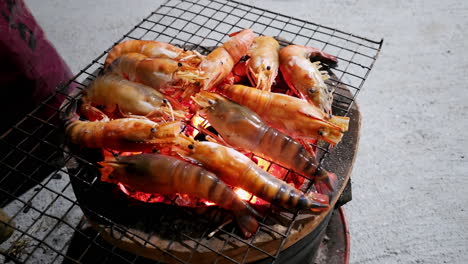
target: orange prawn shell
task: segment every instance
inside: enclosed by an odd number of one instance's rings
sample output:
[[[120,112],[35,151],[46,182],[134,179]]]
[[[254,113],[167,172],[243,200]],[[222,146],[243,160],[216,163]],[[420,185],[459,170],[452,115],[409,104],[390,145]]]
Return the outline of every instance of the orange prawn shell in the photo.
[[[109,181],[122,183],[137,191],[149,193],[170,194],[178,193],[192,195],[214,202],[219,206],[232,211],[245,237],[250,237],[252,233],[256,231],[258,227],[258,222],[253,218],[259,214],[238,197],[235,192],[222,181],[214,174],[201,167],[189,163],[169,156],[154,154],[142,154],[138,155],[118,157],[116,161],[103,162],[99,163],[104,167],[101,169],[102,177]]]
[[[151,150],[159,144],[167,144],[172,143],[174,138],[180,130],[180,122],[174,122],[159,124],[146,119],[134,118],[122,118],[109,121],[84,121],[76,120],[68,124],[65,132],[72,143],[85,147],[92,148],[108,148],[123,151],[147,151]]]
[[[248,69],[247,73],[250,81],[253,86],[259,89],[270,91],[273,83],[278,73],[279,63],[279,51],[280,47],[278,42],[274,38],[267,36],[259,36],[254,39],[253,43],[248,52],[248,54],[250,57],[247,61],[247,65]]]
[[[106,74],[93,81],[87,90],[83,100],[98,105],[104,106],[104,111],[107,113],[112,113],[116,111],[118,106],[119,111],[124,114],[147,115],[156,112],[161,112],[166,114],[166,117],[170,116],[170,109],[163,104],[164,96],[157,91],[145,85],[129,81],[120,76],[113,74]]]
[[[229,98],[234,101],[251,109],[264,119],[268,123],[274,127],[293,137],[299,137],[317,139],[322,139],[333,144],[340,140],[343,132],[347,130],[347,122],[341,126],[330,122],[330,117],[318,108],[301,99],[283,94],[268,92],[241,85],[223,86],[222,92]],[[333,138],[328,137],[327,131],[332,134]],[[341,118],[349,122],[349,118]]]
[[[129,53],[140,53],[148,57],[166,58],[173,59],[186,59],[196,64],[200,62],[199,54],[197,54],[192,51],[185,51],[182,49],[167,43],[155,41],[145,40],[129,40],[121,43],[113,47],[106,58],[105,63],[105,68],[117,58],[124,54]]]
[[[189,138],[182,137],[179,141],[179,145],[182,145],[183,155],[200,163],[209,170],[215,173],[225,182],[230,185],[239,187],[269,202],[275,202],[288,207],[297,207],[300,209],[324,210],[329,206],[325,203],[313,201],[307,197],[300,191],[263,170],[247,157],[234,149],[211,142],[199,142]]]
[[[163,89],[166,87],[174,85],[179,81],[176,74],[179,70],[184,70],[177,61],[171,59],[161,58],[149,58],[144,60],[140,61],[136,68],[136,79],[140,82],[150,86],[156,89]]]
[[[332,94],[323,80],[328,78],[328,75],[320,70],[319,62],[312,63],[309,59],[312,54],[316,53],[327,58],[334,57],[324,53],[314,48],[295,45],[290,45],[281,49],[279,54],[280,62],[280,68],[283,75],[284,79],[290,88],[298,92],[302,97],[323,110],[326,114],[331,114],[331,106],[333,98]]]
[[[115,73],[131,81],[135,81],[137,72],[137,66],[139,62],[149,57],[140,53],[136,53],[132,52],[133,53],[127,53],[122,55],[113,61],[110,65],[106,70],[109,72]]]
[[[227,41],[221,46],[217,48],[205,57],[199,68],[203,77],[205,78],[202,89],[207,90],[218,84],[227,77],[232,70],[235,64],[245,55],[246,55],[249,48],[253,42],[254,36],[253,31],[249,29],[245,29],[238,32],[231,34],[232,38]]]

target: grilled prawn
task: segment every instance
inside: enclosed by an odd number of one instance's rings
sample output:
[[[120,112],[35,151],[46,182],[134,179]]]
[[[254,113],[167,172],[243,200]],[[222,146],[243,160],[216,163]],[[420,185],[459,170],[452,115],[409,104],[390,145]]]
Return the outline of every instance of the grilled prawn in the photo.
[[[204,90],[208,90],[215,86],[227,77],[232,70],[234,66],[247,52],[253,41],[254,37],[253,31],[249,29],[244,29],[229,36],[233,37],[219,47],[214,50],[206,56],[199,66],[200,74],[204,77],[202,89]]]
[[[170,94],[176,97],[180,97],[184,101],[201,89],[206,90],[210,89],[218,84],[226,78],[232,70],[233,66],[246,54],[248,49],[252,43],[254,38],[253,33],[250,29],[245,29],[237,33],[231,34],[232,38],[203,58],[200,64],[195,66],[177,57],[159,57],[143,59],[136,55],[130,55],[127,57],[121,57],[122,62],[116,62],[113,66],[117,71],[122,72],[132,80],[145,84],[157,89],[166,94]],[[146,56],[147,54],[141,52]]]
[[[320,57],[325,58],[329,61],[336,63],[336,58],[317,49],[298,45],[290,45],[281,49],[279,54],[280,62],[280,68],[284,78],[289,87],[294,90],[305,99],[318,107],[327,114],[332,114],[331,107],[333,99],[332,91],[330,91],[324,81],[329,78],[328,74],[324,71],[320,71],[321,66],[319,62],[311,62],[309,57]]]
[[[107,161],[99,163],[105,168],[101,169],[103,179],[110,182],[121,183],[128,186],[134,190],[148,193],[171,194],[177,193],[193,195],[214,202],[219,206],[232,211],[243,234],[247,238],[257,231],[258,224],[254,217],[259,214],[245,202],[240,199],[231,188],[230,188],[214,174],[200,167],[175,158],[158,154],[140,154],[142,155],[125,156],[117,157],[115,161]]]
[[[200,89],[200,84],[205,77],[202,77],[197,68],[191,66],[186,63],[166,58],[148,58],[147,56],[137,53],[127,53],[118,58],[108,67],[108,71],[118,74],[130,80],[144,84],[175,98],[182,94],[186,94],[187,96],[181,96],[183,100],[188,98],[189,95],[193,94]]]
[[[216,130],[228,144],[251,152],[257,155],[268,159],[310,178],[323,181],[332,189],[334,184],[328,176],[328,173],[323,170],[316,171],[318,164],[314,155],[307,151],[302,145],[285,134],[269,126],[256,114],[248,108],[231,101],[217,94],[202,91],[192,99],[203,108],[202,113]]]
[[[345,117],[327,115],[317,107],[301,99],[283,94],[268,92],[241,85],[227,85],[223,87],[222,91],[227,97],[236,102],[251,109],[270,125],[290,136],[295,138],[322,139],[334,145],[340,141],[344,133],[348,128],[349,118]]]
[[[195,66],[197,66],[202,60],[203,56],[195,51],[181,49],[170,44],[156,41],[142,40],[128,40],[117,45],[112,48],[109,53],[105,61],[105,67],[109,66],[114,60],[124,54],[129,53],[140,53],[148,57],[155,58],[164,58],[173,59],[179,61],[183,61]]]
[[[271,90],[271,87],[278,73],[279,61],[279,45],[277,41],[273,38],[268,36],[260,36],[255,38],[253,43],[248,52],[249,57],[250,57],[247,61],[247,75],[252,85],[258,89],[269,91]]]
[[[263,170],[247,157],[241,153],[233,149],[211,142],[200,142],[184,136],[180,136],[177,143],[180,149],[181,156],[200,164],[217,175],[222,180],[229,185],[239,187],[267,201],[287,208],[304,209],[309,209],[315,212],[319,212],[328,209],[328,201],[327,197],[317,193],[312,193],[306,196],[305,194],[288,184]]]
[[[181,123],[177,121],[165,123],[156,123],[144,118],[124,118],[112,120],[106,119],[99,121],[81,121],[75,113],[76,107],[75,103],[67,111],[62,114],[62,118],[65,122],[65,133],[71,143],[90,148],[108,148],[120,151],[151,151],[155,148],[163,147],[173,142],[181,129]]]
[[[95,79],[90,85],[82,99],[83,102],[82,109],[93,105],[99,105],[106,114],[110,114],[119,111],[123,116],[140,115],[145,116],[153,120],[183,119],[185,116],[184,112],[180,110],[174,110],[173,106],[178,104],[169,97],[165,97],[159,92],[152,88],[142,84],[129,81],[118,75],[114,74],[106,74]]]

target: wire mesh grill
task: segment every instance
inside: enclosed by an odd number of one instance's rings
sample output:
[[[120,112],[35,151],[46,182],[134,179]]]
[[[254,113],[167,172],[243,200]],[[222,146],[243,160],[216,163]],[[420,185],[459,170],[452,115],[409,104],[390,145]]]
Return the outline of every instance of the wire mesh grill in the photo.
[[[101,263],[140,263],[142,258],[119,250],[115,247],[103,242],[100,236],[101,232],[90,235],[83,231],[82,208],[86,206],[78,203],[70,183],[70,177],[92,187],[97,179],[86,179],[80,176],[86,172],[86,166],[72,173],[63,166],[72,159],[78,159],[92,168],[93,163],[64,150],[61,143],[63,137],[58,116],[60,103],[63,99],[73,100],[78,97],[79,93],[70,94],[71,87],[83,90],[101,68],[109,49],[82,70],[65,87],[59,87],[57,91],[3,135],[0,139],[0,204],[17,224],[6,223],[15,229],[14,236],[0,246],[0,261],[13,261],[19,263],[32,263],[39,262],[54,263],[58,262],[73,263],[82,263],[87,252],[91,250],[100,250],[108,255]],[[250,27],[256,34],[276,36],[285,41],[301,45],[317,47],[338,58],[339,64],[333,71],[337,78],[327,83],[337,88],[334,95],[334,112],[343,115],[347,114],[373,66],[382,45],[382,41],[374,41],[338,30],[233,1],[215,0],[189,1],[169,0],[139,23],[114,44],[130,39],[156,40],[170,43],[180,46],[191,46],[203,51],[204,47],[218,46],[228,39],[227,33],[233,32]],[[245,240],[235,235],[235,231],[222,228],[220,232],[247,245],[247,249],[241,261],[243,263],[250,251],[264,251],[254,245],[255,237]],[[66,254],[73,234],[82,236],[88,245],[76,256],[71,257]],[[298,214],[296,212],[291,219],[291,225],[278,235],[281,240],[275,254],[264,252],[266,258],[275,261]],[[223,255],[223,248],[227,246],[227,240],[220,249],[207,248],[226,260],[235,263],[240,262]],[[193,242],[193,250],[206,246],[199,239],[183,234],[186,239]],[[168,256],[181,263],[190,263],[191,255],[186,259],[181,259],[166,252]],[[345,93],[339,90],[345,85],[352,93]],[[102,221],[113,227],[113,222],[103,217]],[[322,156],[326,158],[327,148],[323,148]],[[261,230],[269,228],[265,225],[261,225]],[[124,233],[129,231],[119,230]]]

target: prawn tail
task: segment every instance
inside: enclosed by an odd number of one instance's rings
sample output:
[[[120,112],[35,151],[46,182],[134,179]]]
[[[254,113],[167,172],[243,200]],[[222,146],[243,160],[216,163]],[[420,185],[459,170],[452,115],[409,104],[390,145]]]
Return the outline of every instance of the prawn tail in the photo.
[[[254,40],[254,32],[250,29],[243,29],[228,35],[232,38],[224,43],[222,47],[229,53],[235,65],[244,55],[246,55],[248,50],[252,44]],[[233,69],[229,69],[230,72]]]
[[[334,56],[318,49],[313,47],[305,47],[308,51],[312,60],[317,59],[328,65],[332,67],[336,67],[338,64],[338,59]]]
[[[227,35],[230,37],[232,37],[237,35],[243,31],[243,29],[229,34]]]
[[[241,200],[242,206],[243,207],[239,210],[235,207],[233,211],[235,215],[236,221],[241,231],[245,238],[250,238],[257,230],[259,225],[257,219],[255,218],[261,218],[261,216],[258,212],[245,202]]]
[[[337,178],[336,174],[327,171],[323,169],[317,170],[317,171],[315,175],[316,186],[317,190],[324,194],[331,194],[335,191],[337,184]]]
[[[99,169],[101,176],[101,181],[113,183],[112,174],[116,168],[123,168],[123,166],[119,161],[113,160],[107,160],[105,161],[99,162],[97,163],[101,166]]]
[[[77,104],[78,104],[77,100],[72,100],[66,108],[62,109],[59,115],[60,119],[64,122],[65,127],[68,127],[70,124],[79,119],[79,117],[77,113],[76,112],[78,107]]]
[[[315,213],[319,213],[329,209],[329,196],[326,194],[319,193],[313,192],[311,192],[306,195],[308,199],[312,202],[312,205],[310,206],[310,210]]]

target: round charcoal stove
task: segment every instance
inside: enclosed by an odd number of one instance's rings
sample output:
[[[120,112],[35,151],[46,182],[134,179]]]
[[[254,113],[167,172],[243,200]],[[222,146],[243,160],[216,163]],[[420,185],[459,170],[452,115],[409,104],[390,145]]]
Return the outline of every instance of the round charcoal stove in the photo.
[[[360,120],[359,111],[355,103],[349,112],[350,122],[349,130],[344,136],[342,142],[328,152],[321,165],[338,176],[338,185],[334,193],[329,193],[331,209],[318,215],[307,212],[293,212],[268,204],[252,204],[263,216],[258,233],[245,240],[239,232],[229,212],[214,206],[199,205],[190,207],[177,205],[176,199],[172,204],[153,202],[143,202],[128,195],[117,185],[100,181],[98,168],[78,159],[73,159],[66,165],[69,171],[79,177],[72,178],[72,185],[77,198],[91,225],[106,241],[124,250],[149,259],[157,260],[164,263],[178,263],[182,262],[193,263],[231,263],[235,262],[246,263],[271,263],[275,258],[278,263],[307,263],[313,261],[322,240],[334,207],[343,204],[349,197],[340,198],[348,182],[358,143]],[[79,156],[93,162],[103,160],[101,150],[84,149],[70,146],[72,152],[79,152]]]

